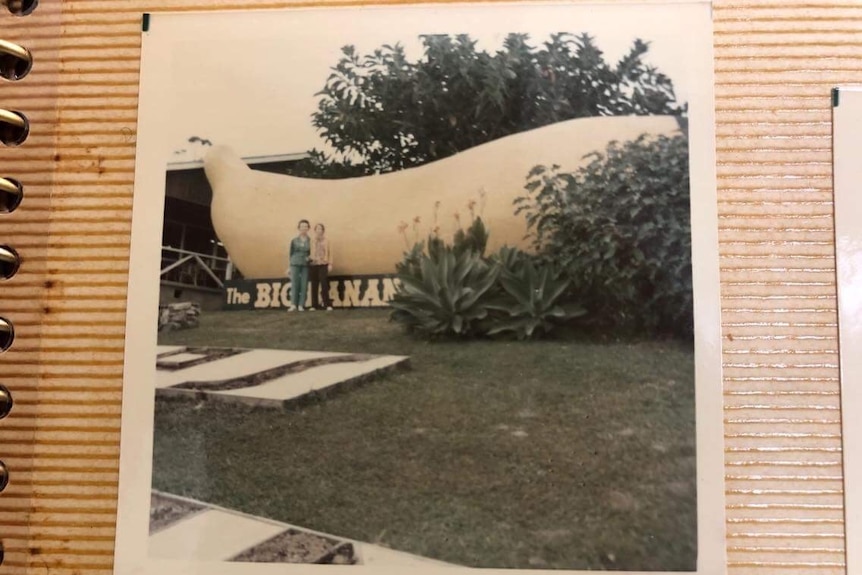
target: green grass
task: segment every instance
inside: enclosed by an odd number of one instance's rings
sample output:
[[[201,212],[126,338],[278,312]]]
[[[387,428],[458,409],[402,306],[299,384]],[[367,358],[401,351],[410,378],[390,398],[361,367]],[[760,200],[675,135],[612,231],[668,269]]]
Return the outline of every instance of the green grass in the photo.
[[[694,570],[696,558],[696,492],[693,352],[690,346],[669,342],[598,344],[558,340],[538,342],[425,342],[407,337],[380,309],[289,314],[283,311],[203,313],[201,328],[161,335],[161,344],[260,347],[410,355],[412,367],[300,410],[285,412],[228,405],[218,402],[158,401],[156,412],[154,484],[156,488],[315,529],[447,561],[476,567],[655,570]]]

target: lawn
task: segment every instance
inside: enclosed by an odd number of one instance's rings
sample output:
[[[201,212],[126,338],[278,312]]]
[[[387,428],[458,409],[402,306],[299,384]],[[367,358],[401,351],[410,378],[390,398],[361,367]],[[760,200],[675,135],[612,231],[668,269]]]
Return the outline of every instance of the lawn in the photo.
[[[383,309],[288,314],[284,311],[204,312],[199,328],[160,335],[160,344],[258,347],[410,355],[410,368],[292,412],[221,404],[159,399],[155,419],[154,487],[254,514],[450,562],[477,567],[573,569],[694,570],[696,558],[696,489],[693,352],[690,345],[673,342],[591,343],[582,340],[514,341],[426,342],[407,337]]]

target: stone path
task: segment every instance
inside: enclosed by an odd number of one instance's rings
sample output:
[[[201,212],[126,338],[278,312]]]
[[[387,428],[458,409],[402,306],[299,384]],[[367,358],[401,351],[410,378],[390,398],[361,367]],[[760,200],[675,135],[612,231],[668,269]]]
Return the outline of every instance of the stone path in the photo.
[[[253,516],[201,502],[154,491],[151,512],[150,555],[158,558],[209,561],[236,561],[314,563],[331,563],[410,567],[436,565],[451,565],[370,544],[347,539]],[[180,396],[241,402],[274,407],[313,394],[327,391],[378,376],[407,362],[408,357],[323,352],[158,346],[156,397]]]
[[[158,346],[156,388],[157,396],[183,396],[230,401],[240,401],[248,404],[277,407],[315,392],[327,392],[351,383],[358,383],[378,376],[407,362],[408,358],[404,356],[363,355],[341,353],[255,349],[199,348],[176,346]]]
[[[190,512],[173,517],[151,532],[149,539],[149,556],[163,559],[210,561],[247,561],[246,557],[255,556],[254,550],[263,548],[267,543],[285,535],[293,535],[292,540],[302,541],[301,548],[290,549],[289,545],[281,550],[285,559],[271,559],[267,562],[341,563],[380,566],[413,567],[446,566],[450,567],[454,565],[378,546],[246,514],[174,495],[154,491],[160,500],[189,506]],[[298,561],[306,549],[313,549],[314,553],[305,553],[306,561]],[[266,558],[258,554],[255,561],[262,561]]]

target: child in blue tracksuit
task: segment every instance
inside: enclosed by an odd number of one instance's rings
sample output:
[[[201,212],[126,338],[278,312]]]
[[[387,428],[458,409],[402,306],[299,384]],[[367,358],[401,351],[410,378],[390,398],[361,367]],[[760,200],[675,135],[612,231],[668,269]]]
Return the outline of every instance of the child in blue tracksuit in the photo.
[[[310,227],[310,222],[304,219],[299,221],[298,226],[299,234],[291,240],[289,251],[289,276],[291,280],[291,287],[290,291],[291,303],[289,311],[299,310],[303,311],[307,296],[308,275],[311,250],[311,240],[308,234]]]

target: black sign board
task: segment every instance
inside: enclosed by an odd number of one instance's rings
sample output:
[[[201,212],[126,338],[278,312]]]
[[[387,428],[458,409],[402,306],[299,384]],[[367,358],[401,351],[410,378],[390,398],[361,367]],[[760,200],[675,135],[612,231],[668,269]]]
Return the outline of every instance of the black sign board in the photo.
[[[329,281],[329,292],[333,307],[340,308],[367,307],[386,307],[395,293],[398,280],[395,276],[385,275],[369,275],[365,276],[330,276]],[[291,281],[287,278],[247,279],[225,281],[223,310],[235,310],[286,308],[290,306]],[[305,307],[310,306],[311,299],[310,288]]]

